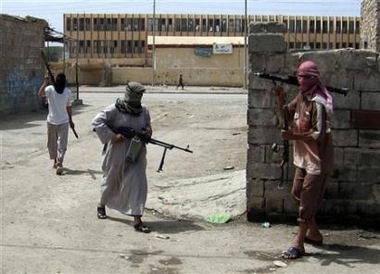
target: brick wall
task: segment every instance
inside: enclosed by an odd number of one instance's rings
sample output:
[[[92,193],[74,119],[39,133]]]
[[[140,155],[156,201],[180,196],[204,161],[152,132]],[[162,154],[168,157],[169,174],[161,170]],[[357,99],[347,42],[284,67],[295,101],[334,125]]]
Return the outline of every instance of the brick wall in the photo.
[[[300,63],[306,60],[313,60],[318,64],[322,74],[322,79],[326,85],[336,87],[345,87],[349,89],[347,96],[333,92],[335,111],[333,130],[335,153],[334,174],[329,183],[320,216],[338,223],[364,221],[368,223],[378,223],[380,218],[380,74],[380,63],[379,54],[373,51],[348,49],[324,51],[290,53],[286,51],[283,33],[284,26],[277,23],[255,23],[250,25],[249,44],[249,58],[251,72],[249,76],[248,123],[249,127],[247,161],[247,201],[248,219],[252,221],[265,219],[282,220],[296,216],[297,210],[290,196],[293,173],[292,159],[290,159],[288,173],[283,189],[278,188],[281,176],[281,153],[275,153],[271,147],[273,143],[281,143],[281,120],[277,114],[275,98],[271,92],[272,82],[255,76],[253,72],[260,72],[265,68],[267,73],[278,74],[293,74]],[[297,87],[285,85],[289,101],[297,93]]]
[[[41,59],[40,49],[44,47],[44,28],[46,21],[30,17],[20,18],[4,15],[0,15],[0,56],[1,60],[0,73],[0,113],[8,113],[20,111],[36,110],[39,106],[37,95],[38,89],[42,82],[45,71],[44,65]]]

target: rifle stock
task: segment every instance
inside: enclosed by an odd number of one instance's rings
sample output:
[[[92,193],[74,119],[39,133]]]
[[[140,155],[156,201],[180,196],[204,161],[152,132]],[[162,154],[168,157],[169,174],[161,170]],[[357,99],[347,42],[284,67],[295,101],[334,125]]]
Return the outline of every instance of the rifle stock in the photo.
[[[254,75],[264,79],[280,82],[291,85],[299,86],[299,84],[296,76],[294,75],[278,75],[270,74],[263,72],[257,72],[259,73],[254,73]],[[348,88],[338,88],[330,86],[326,86],[326,89],[330,91],[331,92],[342,94],[346,96],[348,92]]]

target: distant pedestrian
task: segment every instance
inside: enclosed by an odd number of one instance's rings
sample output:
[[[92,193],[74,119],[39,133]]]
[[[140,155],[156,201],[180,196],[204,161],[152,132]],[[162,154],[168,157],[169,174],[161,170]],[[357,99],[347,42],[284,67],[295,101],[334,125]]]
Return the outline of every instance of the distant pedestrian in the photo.
[[[179,77],[178,84],[176,88],[177,89],[179,88],[177,87],[182,87],[182,91],[184,88],[184,84],[182,74],[180,74]]]
[[[64,158],[67,148],[69,127],[74,128],[75,126],[72,120],[71,91],[70,89],[66,87],[67,83],[66,76],[64,73],[59,73],[56,78],[54,84],[49,83],[51,80],[48,73],[46,73],[43,83],[39,90],[38,95],[41,97],[46,97],[48,106],[47,125],[47,134],[48,136],[47,145],[50,157],[54,162],[53,167],[56,168],[56,175],[63,175],[63,164]]]
[[[97,208],[97,218],[102,219],[107,218],[106,211],[106,206],[123,214],[134,217],[134,229],[139,232],[147,233],[151,231],[142,221],[142,216],[144,212],[147,196],[147,179],[146,172],[147,162],[146,155],[147,151],[144,139],[149,139],[152,134],[151,121],[148,107],[140,103],[146,87],[136,82],[129,82],[126,87],[124,98],[117,99],[115,104],[109,106],[95,116],[92,121],[92,125],[100,140],[104,144],[102,168],[103,175],[100,201]],[[137,136],[137,132],[142,133]]]
[[[328,178],[332,171],[334,158],[334,152],[331,129],[331,123],[333,112],[332,98],[330,93],[321,82],[319,78],[320,73],[316,64],[311,61],[305,61],[297,68],[297,78],[300,86],[299,92],[292,102],[285,106],[284,115],[292,118],[290,129],[282,131],[282,138],[286,140],[293,140],[294,144],[293,159],[294,159],[295,171],[292,189],[292,196],[298,206],[298,220],[299,225],[298,232],[290,247],[281,256],[286,259],[296,259],[302,257],[305,253],[304,243],[319,245],[323,245],[323,238],[321,233],[318,228],[315,217],[321,206]],[[285,98],[280,98],[285,94],[278,89],[276,93],[279,97],[279,102],[285,102]]]

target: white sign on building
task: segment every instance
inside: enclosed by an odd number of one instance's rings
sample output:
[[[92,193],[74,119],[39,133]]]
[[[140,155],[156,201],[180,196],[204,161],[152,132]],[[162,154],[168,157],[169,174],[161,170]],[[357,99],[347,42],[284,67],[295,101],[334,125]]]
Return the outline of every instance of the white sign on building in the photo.
[[[233,52],[233,48],[232,44],[218,44],[214,43],[213,46],[213,54],[232,54]]]

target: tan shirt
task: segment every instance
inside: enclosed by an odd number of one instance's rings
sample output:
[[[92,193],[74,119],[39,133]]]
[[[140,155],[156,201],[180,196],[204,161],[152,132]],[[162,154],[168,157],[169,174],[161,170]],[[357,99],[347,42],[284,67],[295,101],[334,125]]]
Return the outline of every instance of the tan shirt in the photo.
[[[330,124],[331,118],[327,114],[324,105],[314,98],[313,99],[304,97],[302,95],[298,95],[297,99],[289,105],[289,109],[294,111],[293,126],[293,131],[297,133],[309,133],[312,138],[310,141],[298,140],[294,140],[294,152],[293,156],[294,160],[294,165],[307,171],[307,173],[316,175],[328,173],[332,172],[334,155]]]

